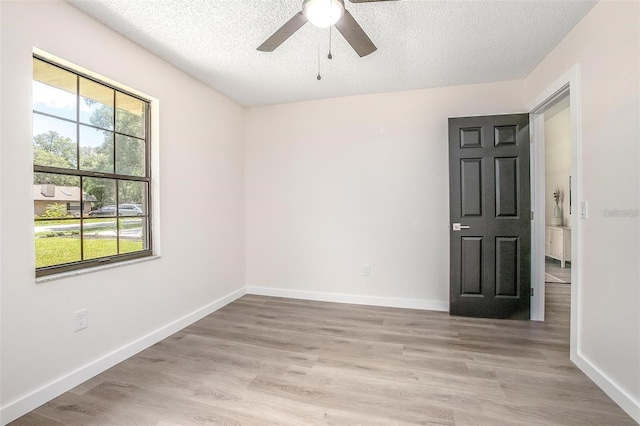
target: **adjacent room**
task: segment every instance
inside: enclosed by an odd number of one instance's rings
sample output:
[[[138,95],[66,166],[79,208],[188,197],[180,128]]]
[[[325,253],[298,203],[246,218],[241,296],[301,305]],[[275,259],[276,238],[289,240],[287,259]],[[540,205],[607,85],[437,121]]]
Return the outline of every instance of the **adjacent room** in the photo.
[[[0,425],[241,424],[631,425],[640,423],[640,5],[639,1],[558,1],[224,0],[62,0],[0,1]]]
[[[571,284],[571,217],[573,210],[571,191],[571,128],[569,102],[569,97],[564,97],[545,113],[545,207],[545,282]]]

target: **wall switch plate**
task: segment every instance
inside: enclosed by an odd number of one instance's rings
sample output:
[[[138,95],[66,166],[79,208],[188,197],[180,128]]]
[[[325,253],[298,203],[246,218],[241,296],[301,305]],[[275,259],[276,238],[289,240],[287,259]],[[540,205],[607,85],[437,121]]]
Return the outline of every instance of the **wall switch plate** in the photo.
[[[88,311],[87,309],[84,309],[74,312],[73,316],[74,324],[74,331],[78,331],[84,329],[88,327]]]
[[[582,219],[587,219],[588,217],[588,208],[587,201],[581,201],[579,205],[579,217]]]
[[[363,276],[367,277],[370,276],[370,265],[368,264],[364,264],[363,267]]]

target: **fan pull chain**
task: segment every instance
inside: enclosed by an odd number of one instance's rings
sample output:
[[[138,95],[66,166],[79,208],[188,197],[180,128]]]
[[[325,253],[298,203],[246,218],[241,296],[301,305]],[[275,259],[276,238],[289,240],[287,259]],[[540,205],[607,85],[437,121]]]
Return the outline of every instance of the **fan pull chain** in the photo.
[[[321,80],[320,70],[321,54],[321,43],[319,40],[318,49],[318,71],[317,80]],[[332,46],[332,26],[330,26],[329,29],[329,51],[327,57],[330,61],[332,58],[331,48]],[[334,11],[331,7],[331,0],[327,0],[329,4],[329,10]]]
[[[332,56],[331,50],[332,46],[332,30],[333,26],[332,25],[329,29],[329,51],[328,56],[327,56],[330,61],[333,57]]]
[[[317,59],[318,57],[317,63],[318,69],[317,80],[321,80],[322,78],[320,72],[321,53],[321,46],[320,39],[318,39],[318,54]]]

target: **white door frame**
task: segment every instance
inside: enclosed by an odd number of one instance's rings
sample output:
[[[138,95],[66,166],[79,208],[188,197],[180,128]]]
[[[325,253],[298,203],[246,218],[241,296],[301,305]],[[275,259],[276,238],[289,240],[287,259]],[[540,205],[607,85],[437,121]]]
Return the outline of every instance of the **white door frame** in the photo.
[[[570,329],[570,359],[575,361],[579,344],[580,295],[582,290],[580,277],[582,268],[581,223],[579,212],[582,196],[582,184],[581,149],[582,144],[581,125],[581,94],[579,66],[577,63],[551,85],[536,96],[527,106],[526,110],[530,111],[532,153],[531,158],[532,184],[531,201],[534,217],[532,224],[532,248],[531,255],[532,285],[534,292],[531,302],[531,320],[544,321],[545,313],[544,251],[545,211],[544,111],[569,93],[570,101],[571,153],[571,175],[572,213],[570,217],[571,235],[571,306]]]

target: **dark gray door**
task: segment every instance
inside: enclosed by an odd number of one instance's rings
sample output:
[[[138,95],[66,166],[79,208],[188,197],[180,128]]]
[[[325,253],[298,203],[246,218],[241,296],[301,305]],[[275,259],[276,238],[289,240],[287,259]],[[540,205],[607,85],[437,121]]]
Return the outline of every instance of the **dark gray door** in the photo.
[[[530,319],[530,193],[529,119],[527,114],[455,118],[449,118],[450,184],[450,315],[493,318]]]

